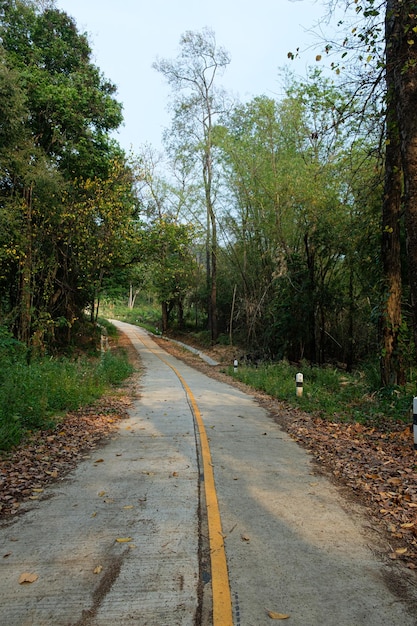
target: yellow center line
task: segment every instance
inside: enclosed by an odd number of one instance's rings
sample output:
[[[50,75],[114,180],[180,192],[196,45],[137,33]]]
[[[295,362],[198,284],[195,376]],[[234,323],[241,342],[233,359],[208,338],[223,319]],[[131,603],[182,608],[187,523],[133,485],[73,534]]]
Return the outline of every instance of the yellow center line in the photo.
[[[233,626],[232,605],[223,533],[214,477],[213,467],[208,439],[202,416],[192,391],[178,370],[155,351],[149,348],[156,356],[172,369],[180,381],[188,397],[199,431],[204,478],[210,551],[213,605],[213,626]],[[145,342],[139,337],[143,344]]]

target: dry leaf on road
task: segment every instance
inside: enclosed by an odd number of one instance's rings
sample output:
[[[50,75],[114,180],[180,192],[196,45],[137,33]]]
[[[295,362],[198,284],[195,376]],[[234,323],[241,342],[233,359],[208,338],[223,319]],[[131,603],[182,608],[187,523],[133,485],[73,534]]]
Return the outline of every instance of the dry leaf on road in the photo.
[[[38,575],[34,573],[25,572],[20,575],[19,580],[19,584],[32,583],[38,580]]]
[[[289,619],[290,615],[271,611],[267,611],[268,617],[275,620],[282,620]]]

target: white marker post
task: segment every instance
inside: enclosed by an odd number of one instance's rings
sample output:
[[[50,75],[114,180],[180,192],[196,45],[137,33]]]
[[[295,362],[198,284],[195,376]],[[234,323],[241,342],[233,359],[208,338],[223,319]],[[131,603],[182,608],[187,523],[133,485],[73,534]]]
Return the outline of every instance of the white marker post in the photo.
[[[238,370],[238,361],[236,358],[234,361],[234,372],[236,373]]]
[[[414,445],[414,450],[417,450],[417,397],[413,397],[413,425]]]
[[[297,397],[302,397],[303,393],[303,374],[301,373],[297,373],[296,376],[296,393]]]

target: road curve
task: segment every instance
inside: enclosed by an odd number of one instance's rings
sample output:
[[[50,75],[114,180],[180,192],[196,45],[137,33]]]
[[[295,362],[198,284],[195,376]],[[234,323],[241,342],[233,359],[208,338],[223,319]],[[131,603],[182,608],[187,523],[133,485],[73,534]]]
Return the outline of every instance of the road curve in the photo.
[[[411,626],[417,623],[415,579],[409,574],[377,559],[373,536],[366,530],[366,519],[351,507],[324,477],[315,475],[309,455],[287,436],[250,397],[231,386],[212,380],[165,353],[145,332],[134,326],[116,323],[139,351],[144,368],[140,378],[140,394],[131,412],[131,418],[106,445],[87,457],[68,478],[46,489],[41,500],[33,502],[30,511],[0,528],[0,626],[116,626],[130,624],[141,626],[258,626],[274,623],[271,617],[286,617],[292,626]],[[34,583],[18,584],[22,572],[36,575]]]

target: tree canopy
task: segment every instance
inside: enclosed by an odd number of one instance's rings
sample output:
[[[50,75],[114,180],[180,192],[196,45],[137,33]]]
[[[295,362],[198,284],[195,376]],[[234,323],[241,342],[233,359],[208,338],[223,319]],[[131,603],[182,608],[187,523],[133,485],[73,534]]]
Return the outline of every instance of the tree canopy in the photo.
[[[44,10],[31,2],[1,2],[1,21],[0,108],[2,115],[0,130],[0,191],[1,321],[14,328],[17,337],[27,344],[44,345],[45,340],[52,341],[68,335],[71,328],[93,302],[104,273],[119,262],[128,262],[123,253],[127,232],[135,217],[136,201],[132,191],[133,178],[123,151],[110,137],[109,132],[119,126],[122,120],[122,106],[114,97],[116,89],[91,61],[91,50],[85,35],[79,33],[72,18],[48,4]]]

